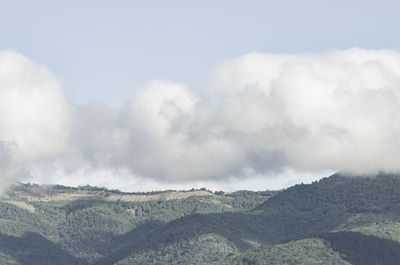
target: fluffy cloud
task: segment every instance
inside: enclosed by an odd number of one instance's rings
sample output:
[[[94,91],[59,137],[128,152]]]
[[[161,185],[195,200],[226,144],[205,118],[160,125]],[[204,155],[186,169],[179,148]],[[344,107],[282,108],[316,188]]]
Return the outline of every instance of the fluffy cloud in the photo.
[[[357,173],[374,173],[378,171],[400,172],[400,165],[397,160],[400,155],[400,53],[387,50],[365,50],[355,49],[307,54],[265,54],[251,53],[218,65],[211,72],[208,88],[212,97],[211,101],[193,93],[186,85],[160,80],[151,81],[119,111],[101,103],[94,103],[79,107],[67,102],[59,82],[47,69],[12,51],[0,51],[0,166],[3,170],[11,168],[20,179],[47,182],[105,185],[119,188],[128,183],[134,190],[191,185],[209,185],[213,187],[239,189],[243,180],[256,183],[257,187],[264,183],[276,187],[308,180],[301,172],[313,177],[321,172],[346,171]]]
[[[250,95],[252,90],[262,92],[266,104],[261,104],[253,112],[259,115],[246,115],[247,110],[227,127],[233,128],[245,120],[251,120],[254,125],[247,122],[245,128],[254,137],[259,137],[257,150],[263,150],[266,146],[280,153],[284,160],[282,165],[290,168],[311,170],[326,169],[364,173],[382,170],[391,171],[400,171],[400,165],[396,162],[399,155],[399,124],[400,58],[398,53],[391,51],[372,51],[356,49],[318,54],[290,55],[280,55],[250,54],[226,63],[216,68],[214,75],[214,86],[222,96],[222,103],[231,100],[243,103],[242,94]],[[257,102],[254,97],[245,105],[241,105],[238,109],[255,108],[251,102]],[[229,80],[241,85],[235,87]],[[267,69],[264,74],[259,67]],[[257,69],[253,73],[250,69]],[[228,89],[232,85],[235,89]],[[271,154],[271,150],[265,153]]]
[[[59,82],[45,67],[34,63],[25,57],[13,51],[0,51],[0,134],[2,157],[6,152],[8,158],[16,162],[40,159],[44,157],[51,157],[65,151],[68,134],[69,124],[69,107]]]
[[[59,82],[45,67],[35,63],[20,54],[13,51],[0,51],[0,182],[1,180],[0,191],[6,187],[13,179],[22,175],[21,170],[27,162],[53,158],[66,151],[69,134],[69,121],[70,109]]]

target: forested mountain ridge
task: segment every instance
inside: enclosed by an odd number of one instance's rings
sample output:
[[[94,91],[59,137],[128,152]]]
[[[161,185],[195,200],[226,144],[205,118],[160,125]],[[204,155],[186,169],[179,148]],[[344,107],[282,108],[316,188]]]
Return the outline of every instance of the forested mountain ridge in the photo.
[[[16,186],[0,200],[0,264],[197,264],[400,264],[400,175],[382,174],[372,178],[348,176],[337,174],[311,184],[299,184],[280,192],[274,191],[257,192],[243,191],[232,193],[212,192],[205,189],[186,191],[173,191],[142,193],[127,193],[88,186],[76,188],[60,186],[46,186],[22,184]]]

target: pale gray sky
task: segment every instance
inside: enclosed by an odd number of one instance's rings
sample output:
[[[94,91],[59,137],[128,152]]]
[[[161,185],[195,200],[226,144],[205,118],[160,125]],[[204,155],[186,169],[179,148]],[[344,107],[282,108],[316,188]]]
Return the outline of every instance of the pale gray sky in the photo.
[[[400,30],[399,1],[343,0],[306,0],[254,1],[213,0],[191,1],[118,1],[90,0],[82,1],[24,0],[0,0],[0,49],[15,49],[35,61],[45,65],[57,76],[63,79],[67,94],[74,103],[85,103],[92,100],[99,100],[117,107],[128,98],[145,82],[152,79],[166,79],[190,84],[193,90],[202,87],[206,76],[215,64],[253,51],[271,53],[313,52],[354,47],[379,49],[384,48],[400,49]]]

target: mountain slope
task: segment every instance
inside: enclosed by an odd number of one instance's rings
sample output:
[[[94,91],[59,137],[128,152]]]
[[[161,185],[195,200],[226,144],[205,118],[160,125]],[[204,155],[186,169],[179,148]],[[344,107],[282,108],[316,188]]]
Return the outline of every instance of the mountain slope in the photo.
[[[363,260],[356,254],[366,248],[374,263],[389,264],[399,257],[400,223],[400,176],[383,173],[373,178],[353,177],[336,174],[313,183],[297,185],[280,192],[259,192],[213,193],[205,190],[180,192],[172,191],[143,194],[130,194],[90,187],[74,188],[63,187],[19,186],[0,202],[0,240],[12,242],[22,240],[28,235],[40,236],[43,242],[43,251],[32,243],[23,249],[10,243],[8,248],[0,246],[0,262],[7,259],[24,265],[24,259],[29,258],[32,264],[41,258],[32,254],[41,251],[45,257],[49,249],[72,264],[274,264],[362,264]]]

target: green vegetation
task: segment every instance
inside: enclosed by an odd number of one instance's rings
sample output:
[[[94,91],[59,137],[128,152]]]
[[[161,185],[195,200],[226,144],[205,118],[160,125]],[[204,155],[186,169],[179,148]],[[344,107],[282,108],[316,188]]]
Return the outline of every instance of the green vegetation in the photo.
[[[295,241],[293,241],[283,244],[264,246],[250,250],[238,255],[228,257],[223,261],[216,262],[213,264],[226,265],[262,264],[280,265],[291,264],[324,265],[348,265],[350,264],[341,257],[339,253],[334,251],[324,243],[322,239],[311,238]]]
[[[351,264],[360,265],[375,265],[373,264],[387,265],[398,264],[400,257],[400,244],[391,240],[370,236],[355,232],[338,232],[334,233],[328,233],[322,236],[334,250],[339,251]]]
[[[75,188],[60,186],[45,186],[26,184],[16,185],[0,202],[0,264],[104,264],[269,264],[393,264],[400,259],[400,175],[382,174],[373,178],[348,177],[337,174],[308,185],[296,185],[283,191],[268,191],[262,192],[240,191],[232,193],[212,192],[205,189],[185,191],[172,191],[141,193],[124,193],[119,191],[87,186]]]

